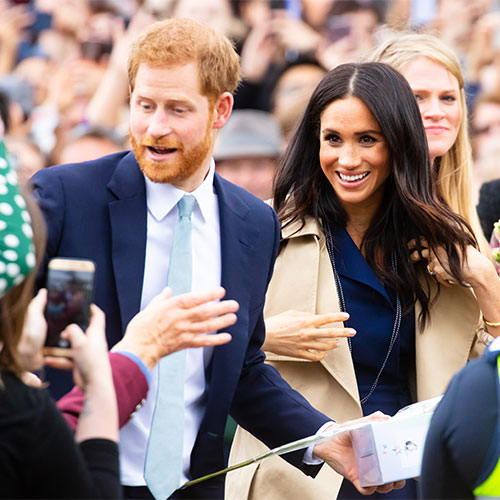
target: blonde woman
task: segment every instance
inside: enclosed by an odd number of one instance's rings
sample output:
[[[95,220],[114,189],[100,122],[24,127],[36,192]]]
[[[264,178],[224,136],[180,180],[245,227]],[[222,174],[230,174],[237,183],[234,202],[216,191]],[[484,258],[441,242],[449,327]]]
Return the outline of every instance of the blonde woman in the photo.
[[[438,38],[430,34],[407,33],[394,36],[377,47],[369,60],[376,62],[382,62],[390,65],[405,76],[417,99],[426,131],[431,162],[436,169],[438,193],[453,211],[464,217],[473,229],[481,251],[490,258],[490,248],[483,234],[473,200],[472,179],[472,154],[468,130],[468,121],[464,85],[464,78],[458,58],[452,49]]]

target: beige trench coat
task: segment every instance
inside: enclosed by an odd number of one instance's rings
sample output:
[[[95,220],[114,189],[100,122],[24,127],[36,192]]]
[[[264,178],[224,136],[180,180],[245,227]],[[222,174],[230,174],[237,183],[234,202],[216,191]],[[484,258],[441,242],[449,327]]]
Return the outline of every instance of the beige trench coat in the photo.
[[[485,344],[475,341],[481,311],[471,290],[458,286],[449,288],[441,287],[441,294],[430,312],[431,319],[424,331],[416,334],[416,393],[418,401],[442,394],[452,376],[472,357],[478,356]],[[266,299],[265,316],[269,317],[291,309],[318,314],[340,311],[330,262],[321,230],[312,218],[300,231],[294,234],[298,226],[284,228],[283,238],[288,241],[278,257]],[[266,353],[267,362],[276,367],[287,382],[309,400],[313,406],[338,422],[361,417],[362,413],[353,364],[347,341],[342,339],[338,348],[329,351],[322,361],[317,362]],[[226,500],[256,499],[311,500],[336,499],[342,478],[328,466],[324,466],[315,478],[309,477],[279,457],[273,457],[228,474],[226,480]],[[234,464],[264,452],[268,447],[239,427],[230,453],[230,464]],[[414,314],[419,315],[418,303]]]

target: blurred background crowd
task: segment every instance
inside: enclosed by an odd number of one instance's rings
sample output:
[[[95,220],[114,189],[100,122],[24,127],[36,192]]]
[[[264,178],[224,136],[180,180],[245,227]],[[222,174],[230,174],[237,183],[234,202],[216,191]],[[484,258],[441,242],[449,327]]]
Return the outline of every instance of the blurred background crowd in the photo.
[[[500,2],[496,0],[0,0],[0,114],[6,145],[21,182],[26,182],[35,171],[53,164],[84,161],[128,148],[128,93],[126,67],[129,44],[143,28],[156,20],[168,17],[190,17],[207,24],[231,38],[240,53],[244,79],[235,99],[236,111],[218,138],[215,153],[218,173],[264,199],[271,195],[272,181],[278,156],[283,149],[313,90],[325,72],[342,63],[366,59],[378,44],[396,31],[411,30],[436,34],[453,48],[461,60],[465,74],[474,156],[474,188],[476,196],[482,183],[500,177],[500,56]]]

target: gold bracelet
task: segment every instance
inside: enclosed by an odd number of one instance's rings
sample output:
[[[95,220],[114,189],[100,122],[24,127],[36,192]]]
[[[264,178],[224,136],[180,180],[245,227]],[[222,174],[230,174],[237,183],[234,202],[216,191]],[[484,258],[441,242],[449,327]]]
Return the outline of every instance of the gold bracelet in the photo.
[[[494,327],[498,327],[500,326],[500,322],[491,322],[485,319],[483,315],[483,321],[487,326]]]

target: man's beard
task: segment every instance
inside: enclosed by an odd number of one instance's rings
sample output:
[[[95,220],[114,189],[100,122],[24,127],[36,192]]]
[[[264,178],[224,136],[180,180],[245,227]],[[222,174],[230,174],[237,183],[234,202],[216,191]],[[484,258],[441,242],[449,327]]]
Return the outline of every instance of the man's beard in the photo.
[[[143,173],[152,181],[158,183],[167,183],[176,185],[192,177],[196,172],[202,168],[203,163],[211,150],[213,142],[211,131],[211,120],[209,120],[205,136],[196,144],[187,150],[182,143],[175,138],[165,137],[158,140],[146,135],[138,139],[136,139],[130,130],[129,133],[133,151],[137,161]],[[176,149],[174,157],[164,161],[153,161],[147,158],[147,146],[158,148]]]

